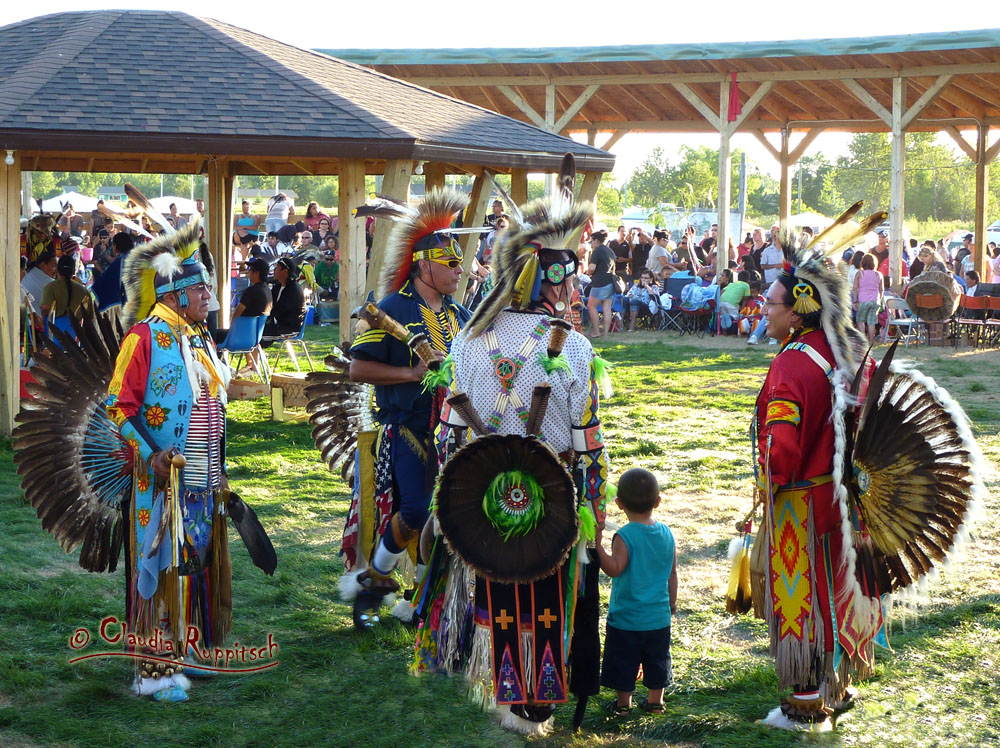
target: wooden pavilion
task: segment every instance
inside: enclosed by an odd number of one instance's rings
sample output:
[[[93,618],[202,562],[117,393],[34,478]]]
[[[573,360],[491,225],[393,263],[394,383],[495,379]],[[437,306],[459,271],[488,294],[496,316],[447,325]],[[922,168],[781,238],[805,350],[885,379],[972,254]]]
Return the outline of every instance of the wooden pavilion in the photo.
[[[314,51],[300,49],[230,25],[177,12],[137,11],[87,11],[48,15],[0,28],[0,66],[5,72],[0,84],[0,242],[4,279],[0,310],[0,432],[10,434],[18,407],[18,255],[23,171],[78,171],[207,174],[206,235],[216,257],[222,324],[228,324],[233,188],[237,175],[338,175],[342,268],[340,315],[346,336],[349,316],[365,294],[365,223],[351,216],[352,209],[365,201],[365,174],[384,174],[382,192],[406,200],[412,172],[422,168],[428,188],[443,185],[448,172],[476,175],[466,221],[479,221],[489,202],[493,173],[511,173],[513,199],[526,200],[528,172],[556,172],[565,152],[573,152],[584,178],[580,198],[594,200],[601,174],[613,168],[613,155],[468,103]],[[378,230],[369,277],[377,278],[388,230]],[[467,249],[476,235],[462,237]]]
[[[515,49],[470,49],[420,50],[328,50],[331,54],[532,123],[555,133],[586,132],[592,145],[599,131],[611,134],[600,146],[607,150],[628,132],[716,132],[720,133],[719,204],[719,244],[727,242],[731,171],[730,138],[736,132],[752,133],[780,163],[780,218],[787,219],[791,212],[791,169],[811,142],[824,130],[892,132],[891,221],[891,276],[899,282],[901,271],[905,155],[902,134],[908,131],[946,131],[976,165],[976,266],[982,275],[985,266],[986,188],[989,163],[997,156],[1000,144],[989,145],[989,128],[1000,124],[1000,29],[972,31],[858,38],[735,43]]]

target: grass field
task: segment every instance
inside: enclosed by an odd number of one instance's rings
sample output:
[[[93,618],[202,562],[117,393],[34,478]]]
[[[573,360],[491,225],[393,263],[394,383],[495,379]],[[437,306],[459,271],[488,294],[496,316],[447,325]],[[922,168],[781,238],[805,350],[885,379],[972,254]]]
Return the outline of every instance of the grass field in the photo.
[[[407,675],[412,632],[392,619],[369,637],[352,632],[349,607],[337,599],[339,537],[348,504],[347,487],[320,464],[306,425],[270,422],[266,401],[232,403],[229,413],[230,480],[260,516],[276,544],[280,563],[274,578],[264,577],[249,561],[236,533],[232,533],[234,572],[234,640],[259,647],[270,633],[279,645],[279,667],[251,676],[223,676],[196,684],[187,703],[169,706],[135,698],[128,691],[131,669],[125,660],[109,658],[68,665],[69,657],[99,648],[69,649],[69,638],[82,626],[95,638],[102,618],[123,615],[122,575],[88,575],[44,532],[20,494],[8,443],[0,442],[0,747],[111,748],[141,746],[525,746],[790,746],[803,744],[865,746],[983,746],[1000,744],[1000,529],[996,466],[1000,452],[1000,354],[927,348],[909,352],[965,406],[988,463],[985,517],[964,560],[953,565],[925,603],[894,623],[891,652],[879,651],[875,676],[861,684],[860,706],[830,735],[810,740],[753,724],[780,699],[762,621],[726,615],[723,600],[728,571],[725,555],[735,521],[749,509],[752,468],[746,431],[752,404],[775,348],[750,348],[737,341],[641,334],[612,337],[600,352],[612,362],[616,395],[604,405],[603,417],[614,475],[641,464],[658,474],[665,497],[658,516],[673,527],[679,546],[680,611],[674,622],[673,656],[676,685],[667,698],[667,715],[612,718],[600,708],[611,692],[591,701],[581,734],[570,733],[571,706],[560,708],[554,734],[531,742],[503,731],[465,699],[460,678]],[[335,328],[315,328],[308,335],[319,360],[336,339]]]

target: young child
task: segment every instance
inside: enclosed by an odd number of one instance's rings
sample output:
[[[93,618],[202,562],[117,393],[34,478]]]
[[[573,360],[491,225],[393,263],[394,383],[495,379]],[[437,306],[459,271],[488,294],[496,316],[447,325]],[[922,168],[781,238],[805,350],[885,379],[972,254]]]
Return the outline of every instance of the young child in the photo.
[[[663,689],[673,681],[670,651],[671,614],[676,612],[678,578],[674,537],[669,527],[652,519],[652,512],[660,503],[659,488],[655,476],[645,469],[633,468],[624,473],[619,482],[616,503],[630,520],[613,537],[610,555],[604,550],[601,527],[597,531],[597,548],[601,570],[613,579],[607,622],[601,684],[617,691],[616,715],[626,714],[632,707],[632,696],[640,665],[643,669],[643,683],[649,690],[649,697],[640,704],[643,710],[652,713],[663,713]]]

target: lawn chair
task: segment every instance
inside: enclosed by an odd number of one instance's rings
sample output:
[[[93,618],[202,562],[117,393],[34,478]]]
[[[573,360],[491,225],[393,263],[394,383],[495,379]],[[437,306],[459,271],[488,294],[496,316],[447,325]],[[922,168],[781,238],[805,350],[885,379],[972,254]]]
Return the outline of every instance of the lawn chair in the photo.
[[[925,341],[929,344],[934,340],[943,340],[945,336],[945,324],[950,320],[944,311],[945,303],[944,296],[940,294],[913,294],[911,299],[917,310],[916,316],[919,321],[921,331],[925,334]],[[936,337],[932,338],[932,334],[936,331]]]
[[[960,298],[958,311],[952,321],[952,333],[955,347],[958,348],[963,337],[967,336],[972,339],[974,348],[978,347],[985,335],[986,317],[991,297],[979,296],[972,297],[962,293]]]
[[[984,345],[995,347],[1000,344],[1000,298],[992,296],[987,297],[988,303],[988,315],[985,321],[984,332]]]
[[[287,351],[296,371],[301,371],[293,344],[299,344],[309,364],[310,371],[315,371],[313,363],[304,339],[304,333],[306,326],[313,324],[315,316],[315,306],[307,305],[304,319],[298,333],[272,337],[268,339],[278,344],[275,357],[271,365],[271,370],[275,369],[283,351]]]
[[[898,297],[886,297],[885,306],[887,313],[887,323],[883,335],[883,341],[888,342],[892,340],[898,340],[904,342],[904,347],[908,347],[911,341],[915,343],[919,342],[919,320],[913,317],[906,300]]]
[[[697,308],[691,309],[681,304],[680,330],[681,335],[690,334],[703,338],[716,319],[716,313],[719,297],[719,290],[716,285],[714,297],[702,302]]]
[[[248,359],[252,369],[259,378],[262,383],[269,384],[271,373],[266,356],[260,345],[267,318],[266,314],[254,317],[240,316],[233,321],[225,339],[218,347],[232,370],[234,378],[244,360]],[[234,368],[231,362],[233,353],[239,356],[238,363]],[[256,360],[248,355],[252,350],[257,352]]]
[[[696,281],[693,277],[684,277],[678,278],[670,277],[667,280],[665,293],[671,297],[671,309],[665,309],[661,306],[663,318],[661,328],[665,330],[674,329],[680,331],[682,330],[681,320],[683,315],[680,305],[681,295],[684,287]]]

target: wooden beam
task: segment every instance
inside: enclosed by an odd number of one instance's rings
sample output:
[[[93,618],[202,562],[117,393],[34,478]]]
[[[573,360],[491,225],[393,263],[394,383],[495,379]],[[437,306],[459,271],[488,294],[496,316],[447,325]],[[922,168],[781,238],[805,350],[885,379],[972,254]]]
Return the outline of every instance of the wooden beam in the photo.
[[[903,121],[906,111],[906,81],[901,78],[892,78],[892,142],[890,212],[889,284],[897,293],[901,291],[902,275],[903,225],[905,201],[905,139]]]
[[[255,161],[251,159],[244,159],[241,161],[256,170],[260,175],[267,176],[271,176],[267,170],[266,170]]]
[[[773,81],[767,81],[762,83],[741,108],[741,112],[734,121],[724,123],[731,135],[747,118],[756,108],[760,102],[771,90],[773,86]]]
[[[387,162],[382,183],[381,193],[405,204],[409,201],[410,178],[413,166],[410,160],[392,160]],[[375,230],[364,291],[365,297],[376,288],[384,263],[386,246],[394,224],[386,219],[376,219]]]
[[[974,164],[976,163],[978,156],[976,148],[970,144],[962,135],[960,131],[953,125],[946,125],[943,129],[955,142]]]
[[[781,145],[778,159],[780,168],[779,183],[779,224],[786,226],[791,214],[791,192],[790,169],[792,162],[790,156],[790,130],[786,128],[781,131]]]
[[[810,144],[823,132],[823,128],[815,127],[807,131],[802,139],[789,153],[789,157],[792,163],[796,163],[802,156]]]
[[[510,197],[517,206],[521,206],[526,204],[528,199],[528,172],[524,169],[513,169],[511,172],[511,186]]]
[[[589,203],[594,206],[594,215],[596,221],[596,197],[603,174],[598,172],[586,172],[577,197],[578,202]],[[572,250],[575,254],[578,248],[584,227],[582,225],[574,232],[567,241],[566,248]]]
[[[570,105],[559,119],[555,121],[554,132],[561,132],[572,119],[593,96],[599,90],[600,86],[595,83],[586,87],[583,93]]]
[[[679,82],[672,84],[677,91],[705,118],[714,129],[720,130],[720,117],[685,83]]]
[[[953,75],[943,75],[936,78],[935,82],[928,88],[924,92],[918,99],[906,112],[903,117],[902,126],[904,130],[918,117],[937,96],[942,90],[952,79]]]
[[[992,163],[992,162],[1000,151],[1000,141],[987,148],[985,153],[985,157],[987,164]],[[987,134],[988,132],[988,125],[987,127]]]
[[[988,147],[989,125],[979,125],[977,136],[977,153],[975,175],[975,222],[973,248],[974,266],[982,279],[986,279],[986,228],[988,224],[987,211],[987,193],[989,181],[989,164]],[[961,272],[956,268],[956,272]]]
[[[546,129],[546,123],[544,118],[538,114],[524,98],[510,86],[506,85],[497,85],[497,89],[520,110],[528,117],[531,122],[542,129]]]
[[[440,163],[429,162],[424,164],[425,188],[425,195],[431,190],[437,188],[443,188],[445,185],[445,165]]]
[[[756,128],[752,133],[756,139],[760,142],[774,159],[780,162],[782,157],[781,152],[770,143],[764,132]]]
[[[299,169],[305,174],[310,176],[314,176],[314,171],[305,166],[302,162],[296,159],[289,159],[289,162],[295,166]]]
[[[231,165],[226,159],[210,159],[208,166],[208,180],[206,200],[206,220],[205,233],[207,244],[215,262],[215,271],[214,284],[220,306],[219,315],[219,327],[228,327],[230,318],[232,246],[230,231],[232,223],[232,204],[234,189],[234,177],[231,171]]]
[[[728,246],[731,192],[731,175],[732,161],[730,141],[732,130],[728,121],[731,86],[731,79],[725,79],[720,86],[719,101],[720,144],[719,149],[717,211],[717,223],[716,266],[717,274],[728,265]]]
[[[863,87],[856,80],[850,79],[845,79],[840,81],[844,86],[850,92],[890,127],[892,127],[892,114]]]
[[[493,181],[491,172],[484,169],[482,173],[475,178],[468,206],[463,219],[463,226],[478,226],[483,224],[492,193]],[[472,266],[472,262],[478,248],[479,233],[460,234],[458,241],[463,253],[463,273],[457,292],[459,301],[463,301],[467,287]]]
[[[614,131],[601,147],[602,150],[608,151],[622,139],[626,135],[631,131],[627,129],[622,129]]]
[[[953,86],[940,92],[939,94],[940,98],[952,104],[962,111],[966,111],[976,119],[981,121],[985,116],[985,107],[983,102],[978,98],[965,93]]]
[[[353,341],[355,331],[351,319],[351,313],[361,304],[366,282],[366,254],[365,219],[353,216],[354,209],[365,202],[365,168],[363,159],[343,159],[340,166],[338,205],[340,249],[341,255],[339,305],[340,327],[340,341]]]
[[[13,164],[9,166],[0,158],[0,253],[2,272],[2,292],[0,296],[0,434],[10,437],[15,424],[15,418],[20,408],[20,363],[19,340],[20,318],[19,269],[20,241],[20,196],[21,189],[20,154],[15,150]]]

